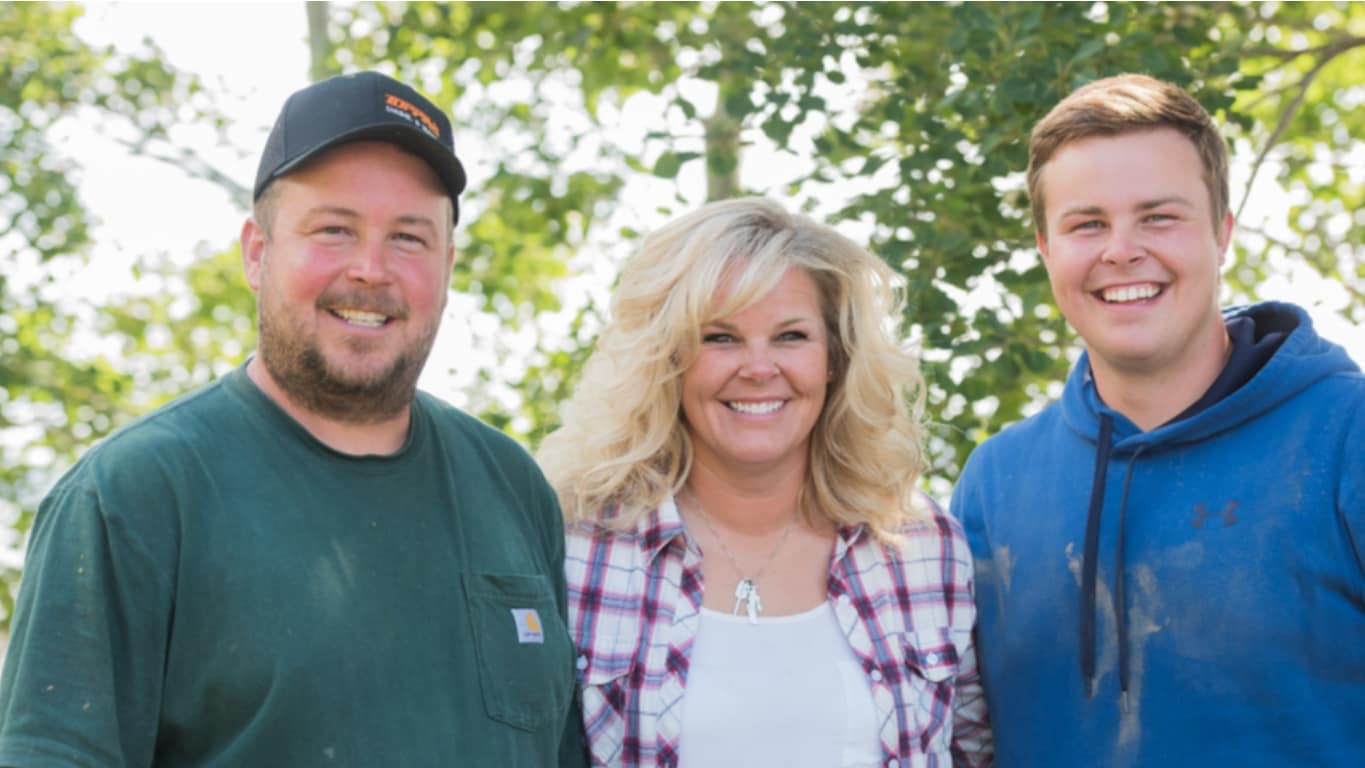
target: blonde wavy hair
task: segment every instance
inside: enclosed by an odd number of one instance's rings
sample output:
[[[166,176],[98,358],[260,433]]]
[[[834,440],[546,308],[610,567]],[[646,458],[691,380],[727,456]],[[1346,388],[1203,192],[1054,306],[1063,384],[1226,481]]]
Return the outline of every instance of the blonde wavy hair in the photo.
[[[681,375],[696,359],[703,324],[740,312],[763,298],[790,268],[804,269],[816,282],[828,335],[832,383],[811,435],[809,470],[797,504],[809,521],[825,517],[837,524],[867,525],[876,536],[889,539],[904,524],[923,515],[912,499],[923,461],[921,415],[925,390],[917,361],[897,336],[903,299],[886,264],[837,231],[760,197],[713,202],[654,231],[625,265],[611,303],[611,313],[573,395],[561,407],[561,426],[543,440],[536,457],[558,494],[567,520],[626,531],[685,483],[692,461],[692,445],[681,412]],[[722,279],[735,281],[722,303],[716,299]]]

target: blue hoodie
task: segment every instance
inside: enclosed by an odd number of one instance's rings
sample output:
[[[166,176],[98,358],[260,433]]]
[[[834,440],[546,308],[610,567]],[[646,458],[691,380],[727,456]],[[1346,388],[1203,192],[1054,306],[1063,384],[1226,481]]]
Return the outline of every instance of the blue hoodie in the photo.
[[[952,511],[963,523],[975,558],[979,654],[1000,766],[1345,766],[1365,763],[1365,377],[1342,349],[1318,336],[1302,308],[1270,302],[1224,313],[1234,340],[1231,377],[1222,375],[1199,405],[1147,433],[1099,400],[1083,353],[1058,403],[986,441],[969,458],[953,497]]]

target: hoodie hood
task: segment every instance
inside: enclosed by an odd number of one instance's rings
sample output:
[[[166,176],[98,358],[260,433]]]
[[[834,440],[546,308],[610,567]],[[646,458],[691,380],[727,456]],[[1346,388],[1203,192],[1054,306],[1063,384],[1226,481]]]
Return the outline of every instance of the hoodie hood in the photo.
[[[1103,403],[1094,385],[1090,370],[1088,352],[1083,352],[1071,373],[1060,404],[1064,420],[1071,430],[1091,441],[1098,441],[1101,416],[1108,415],[1113,421],[1116,453],[1121,456],[1139,445],[1172,445],[1199,440],[1256,418],[1329,375],[1360,370],[1342,347],[1317,335],[1308,314],[1296,305],[1268,302],[1261,304],[1231,308],[1223,312],[1225,323],[1245,317],[1253,322],[1257,341],[1274,332],[1286,334],[1273,356],[1242,385],[1217,402],[1186,418],[1178,418],[1145,433],[1125,417]]]
[[[1274,302],[1226,310],[1223,315],[1235,345],[1228,365],[1199,402],[1169,422],[1146,433],[1101,400],[1091,376],[1087,353],[1083,353],[1071,374],[1061,404],[1063,418],[1070,429],[1095,446],[1094,472],[1088,509],[1081,571],[1080,660],[1087,698],[1093,694],[1096,670],[1096,591],[1099,532],[1105,511],[1106,479],[1110,461],[1118,460],[1127,463],[1117,513],[1117,531],[1113,593],[1118,643],[1118,674],[1123,707],[1128,708],[1129,675],[1124,553],[1124,529],[1130,486],[1141,456],[1175,446],[1198,441],[1257,418],[1322,379],[1333,374],[1360,370],[1343,348],[1317,336],[1307,313],[1297,306]]]

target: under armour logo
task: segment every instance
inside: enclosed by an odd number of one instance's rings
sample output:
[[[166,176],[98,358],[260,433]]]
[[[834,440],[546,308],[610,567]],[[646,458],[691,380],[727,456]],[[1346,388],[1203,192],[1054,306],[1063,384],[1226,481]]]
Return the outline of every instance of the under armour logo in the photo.
[[[1228,502],[1221,512],[1224,528],[1229,527],[1237,523],[1238,519],[1235,513],[1238,506],[1238,502],[1234,500]],[[1210,516],[1207,504],[1200,503],[1195,506],[1195,515],[1191,523],[1192,527],[1197,528],[1203,528],[1206,519]]]

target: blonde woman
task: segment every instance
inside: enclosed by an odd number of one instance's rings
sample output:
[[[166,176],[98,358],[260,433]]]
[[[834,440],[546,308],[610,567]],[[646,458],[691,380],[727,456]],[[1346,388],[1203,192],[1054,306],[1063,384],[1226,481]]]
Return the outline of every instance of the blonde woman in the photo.
[[[974,619],[970,554],[959,525],[914,488],[920,476],[922,434],[916,418],[923,379],[892,329],[900,311],[890,269],[848,238],[762,198],[711,203],[653,233],[624,268],[606,325],[558,430],[546,438],[538,456],[565,509],[568,532],[566,568],[585,728],[595,766],[884,766],[988,764],[992,750],[971,637]]]

